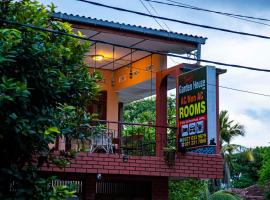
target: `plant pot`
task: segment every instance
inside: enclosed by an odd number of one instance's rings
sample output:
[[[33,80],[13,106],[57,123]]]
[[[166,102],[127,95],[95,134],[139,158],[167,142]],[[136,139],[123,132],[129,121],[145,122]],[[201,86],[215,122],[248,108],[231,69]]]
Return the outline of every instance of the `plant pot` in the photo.
[[[164,151],[164,157],[166,164],[170,167],[172,167],[175,163],[175,151]]]

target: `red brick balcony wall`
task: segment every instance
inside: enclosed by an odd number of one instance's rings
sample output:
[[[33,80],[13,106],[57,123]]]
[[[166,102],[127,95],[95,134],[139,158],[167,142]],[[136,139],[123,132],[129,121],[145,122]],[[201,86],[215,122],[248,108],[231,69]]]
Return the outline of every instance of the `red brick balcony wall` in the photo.
[[[71,164],[64,169],[60,169],[57,167],[52,166],[49,168],[45,167],[45,166],[41,168],[41,171],[59,172],[68,172],[87,173],[94,174],[98,173],[105,174],[130,175],[153,176],[183,178],[193,177],[194,178],[222,178],[222,164],[223,160],[220,155],[208,155],[189,153],[178,155],[175,162],[175,166],[169,168],[164,161],[163,157],[139,156],[129,156],[128,162],[123,162],[122,155],[108,154],[86,153],[81,153],[73,160],[71,160]]]

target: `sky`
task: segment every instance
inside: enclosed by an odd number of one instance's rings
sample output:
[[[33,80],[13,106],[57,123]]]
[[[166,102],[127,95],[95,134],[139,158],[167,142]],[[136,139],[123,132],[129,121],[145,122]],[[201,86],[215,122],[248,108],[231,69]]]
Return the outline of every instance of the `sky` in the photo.
[[[208,38],[205,45],[202,46],[202,59],[204,59],[262,68],[270,69],[270,40],[227,33],[180,24],[170,22],[166,22],[170,29],[176,32],[202,36]],[[233,142],[247,147],[264,146],[270,145],[270,97],[266,97],[252,94],[243,93],[222,88],[220,88],[220,110],[228,110],[231,119],[244,125],[246,130],[246,136],[234,139]],[[198,11],[173,7],[151,3],[160,16],[213,26],[245,32],[270,36],[270,21],[268,26],[249,22],[229,17]],[[52,1],[57,7],[56,11],[63,12],[112,21],[137,25],[160,29],[159,25],[151,18],[121,12],[95,6],[74,0],[38,0],[46,6]],[[209,0],[174,0],[183,3],[203,8],[257,17],[270,19],[270,1],[268,0]],[[227,69],[227,73],[220,76],[220,85],[223,86],[262,93],[270,95],[270,73],[253,71],[220,66],[219,68]],[[147,12],[139,0],[94,0],[97,2],[125,8],[142,12]],[[190,63],[188,60],[182,60],[174,58],[174,61]],[[152,13],[156,14],[146,1],[145,4]],[[176,64],[169,60],[168,66]]]

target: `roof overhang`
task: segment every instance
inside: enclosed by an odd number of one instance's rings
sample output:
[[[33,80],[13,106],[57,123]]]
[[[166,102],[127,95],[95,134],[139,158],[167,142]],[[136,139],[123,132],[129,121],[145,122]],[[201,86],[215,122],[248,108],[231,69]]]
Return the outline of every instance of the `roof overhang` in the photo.
[[[145,36],[156,37],[163,38],[161,39],[167,40],[183,42],[189,42],[197,44],[205,44],[205,42],[207,38],[203,37],[180,33],[158,29],[147,28],[145,27],[132,25],[128,24],[112,22],[113,21],[102,20],[94,18],[82,16],[63,13],[54,13],[53,16],[55,18],[61,19],[65,21],[68,21],[72,23],[78,23],[96,27],[113,29],[114,30],[124,32],[132,32],[137,34],[141,34]]]
[[[86,61],[89,66],[102,69],[113,70],[126,66],[131,63],[142,59],[152,54],[151,51],[155,52],[176,54],[178,55],[190,53],[198,49],[201,44],[205,44],[206,38],[190,35],[162,30],[153,29],[144,27],[126,24],[123,24],[76,15],[76,16],[64,13],[54,13],[52,17],[71,23],[75,32],[78,31],[82,32],[88,39],[93,41],[89,51],[86,56]],[[90,57],[94,55],[103,55],[104,59],[100,62],[95,61]]]

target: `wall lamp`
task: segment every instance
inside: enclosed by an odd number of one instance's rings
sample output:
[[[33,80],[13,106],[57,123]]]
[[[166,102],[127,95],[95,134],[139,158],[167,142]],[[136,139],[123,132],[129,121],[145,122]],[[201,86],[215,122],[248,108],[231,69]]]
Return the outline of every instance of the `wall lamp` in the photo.
[[[98,173],[97,176],[97,180],[101,180],[102,178],[102,174]]]

